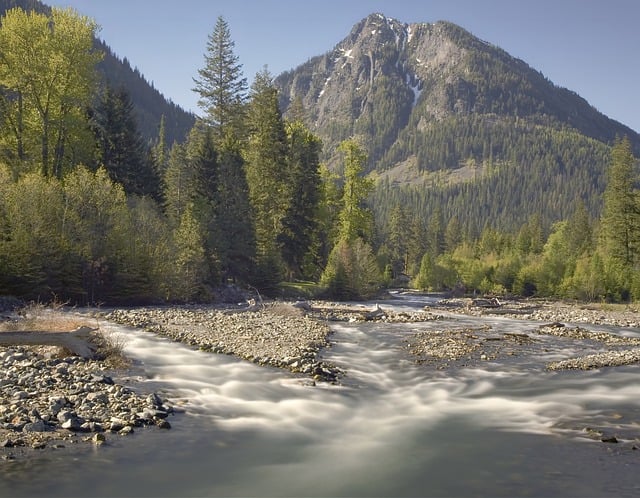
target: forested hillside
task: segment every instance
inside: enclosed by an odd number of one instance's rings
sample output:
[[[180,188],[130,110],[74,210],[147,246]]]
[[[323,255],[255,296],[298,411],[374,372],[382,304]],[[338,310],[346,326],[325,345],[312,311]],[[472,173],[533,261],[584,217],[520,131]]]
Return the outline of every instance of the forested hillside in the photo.
[[[608,149],[616,138],[628,137],[636,154],[640,151],[640,135],[600,113],[577,94],[555,85],[525,63],[448,22],[405,24],[376,13],[356,24],[349,35],[331,50],[276,78],[284,111],[300,100],[306,109],[306,121],[324,142],[324,160],[335,167],[335,149],[342,140],[355,134],[370,152],[367,169],[381,179],[373,203],[383,232],[390,207],[397,201],[426,217],[438,206],[446,221],[457,216],[471,233],[477,233],[486,225],[511,231],[520,227],[533,213],[541,216],[546,227],[570,214],[577,199],[582,199],[594,217],[600,212]]]

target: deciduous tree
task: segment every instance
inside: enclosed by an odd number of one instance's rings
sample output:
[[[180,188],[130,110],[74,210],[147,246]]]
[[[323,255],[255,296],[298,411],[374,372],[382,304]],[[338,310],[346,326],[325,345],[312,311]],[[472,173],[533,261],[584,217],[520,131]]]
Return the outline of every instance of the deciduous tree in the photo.
[[[95,67],[102,55],[93,49],[94,36],[97,30],[96,22],[69,9],[52,8],[50,17],[33,11],[26,12],[19,8],[8,10],[2,19],[0,30],[0,85],[3,90],[3,109],[6,113],[5,139],[9,135],[8,143],[15,147],[17,161],[39,165],[40,171],[46,176],[55,176],[61,178],[66,168],[83,155],[79,152],[90,150],[84,142],[90,138],[86,109],[93,95],[96,80]]]

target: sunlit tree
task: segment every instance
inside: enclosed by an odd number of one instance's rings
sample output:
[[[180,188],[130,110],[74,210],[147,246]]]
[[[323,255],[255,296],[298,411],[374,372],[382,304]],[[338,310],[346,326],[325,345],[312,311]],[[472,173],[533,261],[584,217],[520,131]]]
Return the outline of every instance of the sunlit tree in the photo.
[[[13,8],[7,12],[0,22],[0,86],[2,90],[2,109],[5,114],[3,132],[5,144],[14,150],[17,169],[22,168],[25,163],[38,165],[41,172],[46,176],[62,177],[65,169],[92,147],[85,142],[91,139],[86,111],[94,92],[96,80],[95,68],[102,55],[92,48],[98,25],[92,20],[78,14],[72,9],[53,8],[49,16],[32,11],[26,12],[19,8]]]

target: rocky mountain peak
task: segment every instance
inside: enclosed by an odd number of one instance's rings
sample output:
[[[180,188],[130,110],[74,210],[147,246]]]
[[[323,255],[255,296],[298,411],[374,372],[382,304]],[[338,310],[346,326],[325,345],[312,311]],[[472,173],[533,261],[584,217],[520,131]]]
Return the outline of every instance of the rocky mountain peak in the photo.
[[[406,143],[417,143],[411,136],[428,133],[444,120],[477,117],[487,121],[486,127],[500,120],[525,119],[532,123],[572,128],[587,136],[610,144],[617,136],[629,135],[634,143],[640,144],[640,137],[633,131],[599,113],[575,93],[556,86],[525,63],[497,47],[481,40],[459,26],[446,21],[407,24],[375,12],[353,26],[351,32],[331,50],[276,78],[275,82],[280,91],[281,107],[285,112],[294,100],[300,99],[307,112],[307,121],[324,142],[327,163],[331,164],[337,144],[348,137],[358,136],[367,148],[374,170],[382,159],[387,170],[421,151],[406,151]],[[396,142],[404,136],[403,144]],[[392,148],[394,158],[388,155]]]

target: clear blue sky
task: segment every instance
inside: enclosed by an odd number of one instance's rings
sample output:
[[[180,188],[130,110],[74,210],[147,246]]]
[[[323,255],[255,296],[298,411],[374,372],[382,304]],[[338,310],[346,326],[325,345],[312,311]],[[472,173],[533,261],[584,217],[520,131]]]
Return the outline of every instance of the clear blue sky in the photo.
[[[163,94],[184,108],[198,112],[192,80],[202,66],[207,39],[220,15],[228,22],[237,55],[249,81],[266,65],[273,75],[297,66],[312,57],[329,51],[349,33],[353,25],[371,13],[378,12],[406,23],[445,20],[458,24],[483,40],[498,46],[532,66],[556,84],[575,91],[600,111],[640,132],[640,0],[317,0],[111,0],[44,0],[48,5],[73,7],[80,13],[94,18],[101,27],[99,35],[121,58],[125,57]]]

